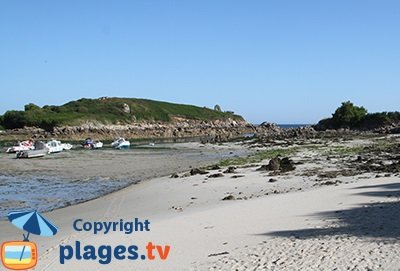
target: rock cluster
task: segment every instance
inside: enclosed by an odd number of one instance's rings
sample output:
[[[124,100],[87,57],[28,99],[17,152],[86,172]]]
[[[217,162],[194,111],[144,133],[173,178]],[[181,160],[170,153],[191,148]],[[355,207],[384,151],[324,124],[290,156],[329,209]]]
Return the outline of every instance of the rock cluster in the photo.
[[[277,171],[286,172],[295,170],[294,162],[290,159],[287,157],[283,158],[275,157],[276,158],[272,158],[267,165],[263,165],[259,168],[256,170],[261,171]]]
[[[225,141],[242,135],[242,134],[254,132],[254,127],[246,122],[232,119],[222,120],[208,121],[190,120],[180,119],[170,123],[160,122],[134,122],[130,124],[110,124],[108,125],[94,121],[88,122],[78,126],[69,126],[55,127],[52,131],[48,131],[38,128],[27,127],[20,129],[10,130],[6,132],[10,135],[24,135],[35,138],[47,138],[52,137],[74,139],[80,140],[86,137],[94,137],[100,140],[111,139],[116,137],[135,138],[173,138],[196,137],[200,137],[204,143],[209,142],[214,142]],[[124,109],[128,111],[129,107]]]
[[[311,138],[315,136],[318,132],[313,129],[315,128],[309,127],[303,127],[284,129],[273,123],[263,122],[263,123],[256,127],[255,129],[257,136],[263,137],[267,137],[273,139],[295,138],[296,137]]]

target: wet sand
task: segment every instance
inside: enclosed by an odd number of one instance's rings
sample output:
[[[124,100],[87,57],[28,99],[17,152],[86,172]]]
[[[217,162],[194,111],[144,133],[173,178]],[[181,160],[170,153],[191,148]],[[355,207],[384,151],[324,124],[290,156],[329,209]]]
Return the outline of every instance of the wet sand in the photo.
[[[195,167],[203,166],[213,161],[245,153],[249,150],[243,150],[237,146],[217,146],[210,145],[206,146],[199,143],[174,143],[157,145],[153,147],[147,146],[136,146],[128,150],[114,150],[110,148],[91,150],[77,149],[49,155],[42,158],[32,159],[15,159],[15,154],[0,154],[0,216],[3,218],[11,208],[18,210],[34,209],[42,212],[72,205],[99,197],[144,180],[168,175]]]

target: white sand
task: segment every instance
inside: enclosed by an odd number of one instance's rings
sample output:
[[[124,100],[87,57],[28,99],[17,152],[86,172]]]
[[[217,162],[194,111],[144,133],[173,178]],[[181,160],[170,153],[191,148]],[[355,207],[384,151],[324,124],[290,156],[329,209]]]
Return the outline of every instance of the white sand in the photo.
[[[400,232],[399,227],[371,204],[378,202],[388,204],[398,198],[388,198],[386,193],[365,195],[359,193],[387,191],[384,185],[397,185],[399,181],[398,177],[366,180],[355,183],[312,189],[308,191],[266,196],[246,201],[219,201],[214,195],[220,186],[229,186],[228,182],[257,182],[256,176],[232,180],[228,178],[214,179],[196,186],[204,176],[173,179],[166,178],[154,179],[87,203],[55,211],[47,215],[60,227],[60,233],[54,238],[35,237],[31,238],[40,245],[40,258],[37,270],[236,270],[335,270],[396,270],[400,264],[400,244],[396,241]],[[56,244],[73,244],[76,240],[96,246],[105,245],[137,245],[143,248],[149,240],[159,244],[168,244],[172,247],[168,261],[113,261],[112,265],[101,265],[96,261],[70,261],[63,265],[59,265],[59,249]],[[128,235],[121,233],[94,236],[88,233],[73,232],[71,224],[75,218],[82,218],[89,221],[116,221],[122,218],[127,219],[136,217],[151,220],[151,232]],[[7,223],[1,222],[1,240],[19,239],[19,231]],[[341,224],[319,213],[341,210],[350,217]],[[292,234],[270,235],[278,231],[293,231],[297,238],[289,237]],[[390,215],[400,214],[398,204],[394,203]],[[229,252],[228,255],[209,257],[209,255]],[[321,236],[314,236],[314,229],[320,229]],[[266,182],[260,173],[258,179]],[[343,230],[330,230],[332,226]],[[380,210],[387,211],[386,205]],[[368,236],[367,232],[377,233]],[[200,203],[191,198],[198,198]],[[396,190],[388,193],[396,194]]]

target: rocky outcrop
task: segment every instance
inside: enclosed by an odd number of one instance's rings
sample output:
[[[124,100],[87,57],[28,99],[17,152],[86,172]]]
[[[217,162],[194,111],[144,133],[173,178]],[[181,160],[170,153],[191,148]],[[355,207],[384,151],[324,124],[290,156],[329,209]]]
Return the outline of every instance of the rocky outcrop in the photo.
[[[257,135],[261,137],[268,137],[272,139],[289,138],[300,137],[309,138],[313,137],[318,133],[311,127],[303,127],[284,129],[285,128],[280,128],[277,124],[273,123],[263,122],[263,123],[256,127],[255,130]]]
[[[10,130],[6,132],[11,135],[26,135],[35,138],[47,138],[54,137],[62,139],[72,139],[81,140],[82,138],[91,137],[101,140],[108,139],[112,139],[118,136],[128,138],[174,138],[197,137],[201,137],[203,142],[215,142],[224,141],[241,136],[246,133],[254,133],[254,127],[246,122],[230,119],[225,120],[205,121],[180,119],[172,123],[154,122],[139,122],[123,125],[107,125],[97,122],[88,122],[79,126],[69,126],[55,127],[51,133],[39,128],[31,128],[27,127],[23,129]]]
[[[400,132],[400,123],[394,124],[387,125],[383,127],[375,129],[374,132],[382,134],[399,134]]]

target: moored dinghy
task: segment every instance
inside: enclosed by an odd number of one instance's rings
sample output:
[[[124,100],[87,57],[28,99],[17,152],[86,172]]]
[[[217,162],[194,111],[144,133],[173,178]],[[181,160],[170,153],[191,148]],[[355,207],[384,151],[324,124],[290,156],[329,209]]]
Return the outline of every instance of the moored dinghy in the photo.
[[[95,141],[90,138],[87,138],[82,144],[83,147],[87,149],[98,149],[103,147],[103,143],[99,141]]]
[[[65,150],[71,150],[73,147],[73,145],[68,143],[61,143],[61,145],[64,151]]]
[[[113,143],[112,141],[111,145],[113,148],[120,149],[129,148],[130,146],[130,142],[126,140],[123,138],[117,138]]]

